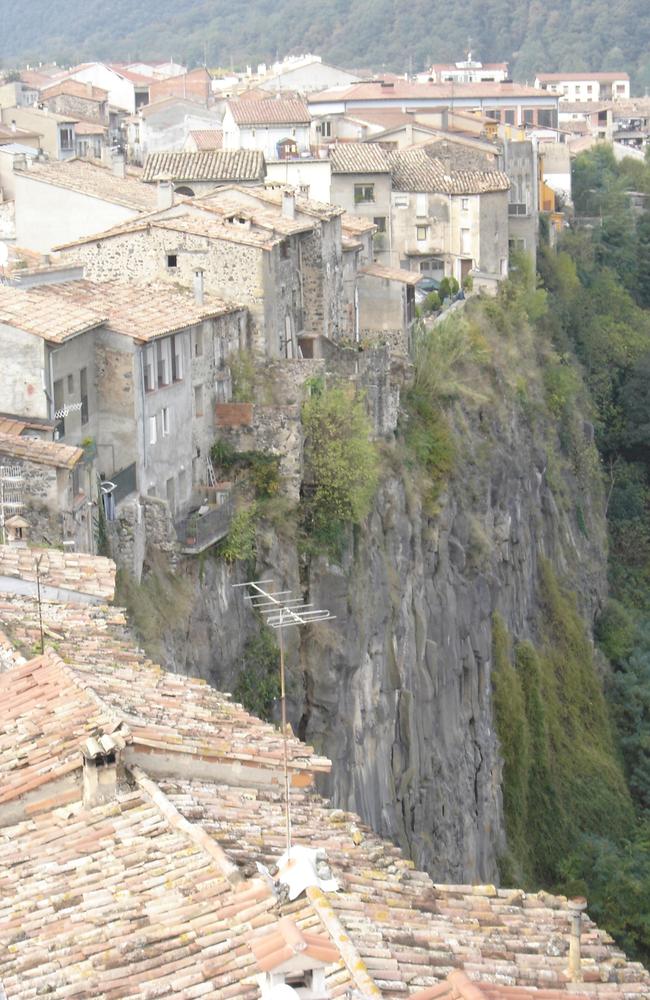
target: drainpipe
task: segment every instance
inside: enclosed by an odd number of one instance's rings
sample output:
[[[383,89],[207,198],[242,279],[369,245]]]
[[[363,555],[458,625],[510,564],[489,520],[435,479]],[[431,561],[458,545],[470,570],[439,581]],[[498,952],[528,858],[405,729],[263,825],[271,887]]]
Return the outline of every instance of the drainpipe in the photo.
[[[569,977],[572,982],[583,982],[583,977],[581,967],[581,936],[582,914],[587,906],[587,902],[585,898],[580,897],[568,900],[568,906],[571,922],[569,942]]]

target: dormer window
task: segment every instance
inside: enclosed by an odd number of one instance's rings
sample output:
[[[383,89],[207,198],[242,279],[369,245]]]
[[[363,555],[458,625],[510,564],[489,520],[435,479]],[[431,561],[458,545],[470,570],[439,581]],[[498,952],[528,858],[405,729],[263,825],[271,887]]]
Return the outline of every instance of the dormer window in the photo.
[[[253,940],[250,945],[260,971],[257,978],[263,1000],[269,1000],[279,994],[279,988],[288,988],[294,991],[294,995],[301,1000],[326,1000],[328,995],[325,984],[325,973],[327,966],[334,965],[341,960],[339,949],[328,936],[299,928],[292,918],[282,917],[273,929],[266,934]]]

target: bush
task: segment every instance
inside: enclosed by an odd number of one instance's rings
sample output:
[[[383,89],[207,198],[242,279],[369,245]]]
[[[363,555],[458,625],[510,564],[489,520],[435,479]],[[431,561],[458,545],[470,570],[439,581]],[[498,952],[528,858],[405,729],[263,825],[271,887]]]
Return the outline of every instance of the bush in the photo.
[[[210,450],[210,456],[214,465],[226,471],[231,469],[234,465],[237,457],[237,454],[233,446],[225,439],[219,438],[213,444]]]
[[[238,680],[232,692],[234,699],[241,703],[251,714],[266,721],[271,721],[275,702],[280,697],[279,649],[270,631],[266,629],[256,637],[248,641],[244,647]]]
[[[442,303],[447,299],[451,298],[457,294],[459,290],[459,284],[455,277],[443,277],[440,283],[438,294]]]
[[[256,517],[257,511],[255,503],[245,507],[241,507],[233,516],[228,534],[217,546],[217,554],[228,562],[252,560],[255,555],[256,549]]]
[[[422,305],[422,311],[426,314],[432,313],[440,309],[441,305],[441,300],[438,292],[432,290],[426,297]]]
[[[305,435],[305,524],[309,532],[324,539],[330,539],[335,526],[347,523],[359,524],[369,513],[378,480],[378,454],[376,446],[370,439],[371,428],[361,399],[350,396],[343,388],[333,387],[309,398],[303,405],[302,418]]]
[[[276,495],[280,490],[281,482],[279,470],[279,460],[277,456],[259,453],[253,453],[250,463],[250,477],[256,496],[260,499],[267,499]]]
[[[625,607],[616,600],[610,600],[596,622],[595,636],[605,656],[614,664],[621,664],[630,654],[634,645],[635,633],[635,627],[633,619]]]

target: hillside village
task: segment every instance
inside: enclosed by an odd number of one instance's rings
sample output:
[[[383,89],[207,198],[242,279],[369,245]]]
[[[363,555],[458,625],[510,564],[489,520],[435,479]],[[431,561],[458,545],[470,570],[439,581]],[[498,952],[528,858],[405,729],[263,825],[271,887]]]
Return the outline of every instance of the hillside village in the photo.
[[[633,98],[627,73],[539,73],[530,85],[511,81],[506,63],[483,64],[470,52],[456,63],[431,65],[424,74],[363,76],[307,55],[220,76],[173,62],[20,66],[0,83],[0,821],[0,997],[150,1000],[157,998],[496,1000],[639,1000],[650,997],[650,974],[589,917],[587,900],[508,886],[438,882],[351,810],[335,807],[320,791],[333,763],[290,731],[262,720],[203,680],[164,668],[142,649],[116,596],[116,574],[139,585],[153,549],[171,573],[189,561],[198,566],[224,542],[248,497],[236,462],[270,462],[283,496],[296,503],[308,489],[304,405],[329,385],[362,402],[371,440],[383,445],[396,439],[421,337],[475,300],[492,301],[510,275],[535,265],[541,236],[551,248],[574,219],[570,164],[577,153],[606,142],[616,157],[644,158],[650,133],[650,98]]]

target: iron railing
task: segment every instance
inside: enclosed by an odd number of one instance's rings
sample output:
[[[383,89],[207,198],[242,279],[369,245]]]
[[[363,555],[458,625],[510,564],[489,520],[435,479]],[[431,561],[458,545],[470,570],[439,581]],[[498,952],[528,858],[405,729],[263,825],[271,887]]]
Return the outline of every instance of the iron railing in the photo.
[[[200,553],[226,536],[229,531],[234,511],[233,495],[227,494],[218,506],[211,507],[201,515],[198,511],[193,513],[186,518],[176,523],[176,529],[181,549],[184,553],[191,554]]]

